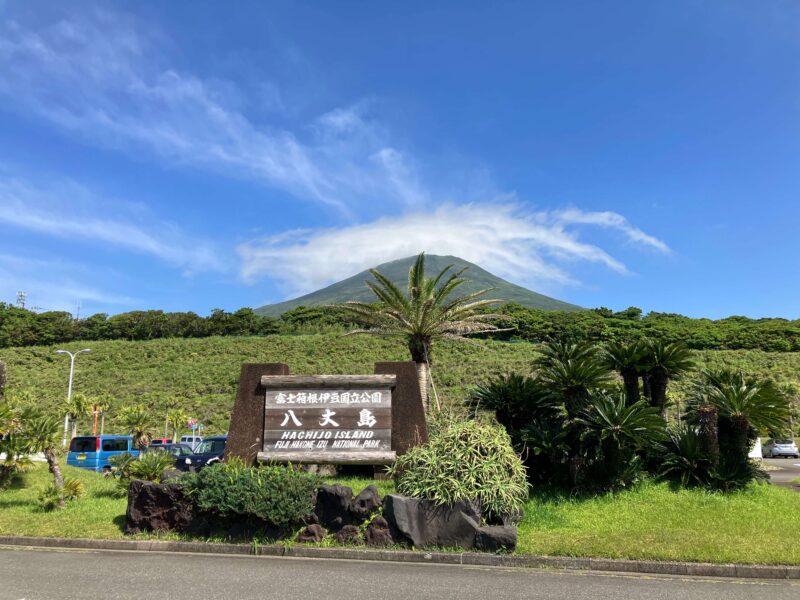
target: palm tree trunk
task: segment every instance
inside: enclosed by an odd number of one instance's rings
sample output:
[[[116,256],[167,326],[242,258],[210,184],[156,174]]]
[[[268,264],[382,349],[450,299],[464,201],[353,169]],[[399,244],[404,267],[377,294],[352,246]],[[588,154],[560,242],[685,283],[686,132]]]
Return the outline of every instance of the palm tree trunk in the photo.
[[[628,406],[634,404],[640,400],[639,382],[638,373],[632,369],[623,369],[620,373],[623,379]]]
[[[749,453],[750,447],[748,435],[750,426],[748,420],[742,416],[732,416],[730,420],[731,422],[731,439],[733,450],[739,454],[739,459],[746,461]]]
[[[429,391],[430,374],[427,362],[423,361],[415,363],[423,407],[426,414],[429,412]]]
[[[645,398],[650,402],[651,397],[651,393],[650,376],[646,372],[641,374],[642,383],[642,387]]]
[[[666,402],[666,395],[668,383],[668,376],[664,373],[657,371],[649,374],[648,378],[650,391],[650,405],[658,409],[662,416],[665,416]]]
[[[64,485],[64,481],[54,449],[50,447],[47,447],[44,452],[49,469],[54,478],[54,486],[59,491],[60,497],[58,503],[58,508],[63,508],[65,504],[62,492]]]
[[[696,410],[699,421],[699,425],[698,432],[700,437],[701,449],[709,458],[713,466],[717,466],[719,462],[719,458],[718,415],[716,407],[712,404],[708,403],[699,404]]]

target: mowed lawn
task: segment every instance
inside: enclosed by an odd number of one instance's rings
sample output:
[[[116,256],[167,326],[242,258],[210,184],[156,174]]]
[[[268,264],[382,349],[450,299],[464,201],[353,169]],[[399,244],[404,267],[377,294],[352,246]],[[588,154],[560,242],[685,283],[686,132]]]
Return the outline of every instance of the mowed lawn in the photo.
[[[528,502],[520,528],[517,553],[526,554],[766,564],[800,564],[800,494],[770,485],[754,485],[741,493],[721,494],[693,490],[672,491],[667,485],[648,483],[633,490],[586,498],[572,498],[541,494]],[[66,467],[65,475],[83,480],[87,493],[61,512],[45,513],[38,508],[36,502],[39,490],[49,481],[50,475],[44,465],[37,465],[33,472],[26,474],[18,485],[0,493],[0,535],[99,538],[122,538],[126,500],[113,497],[114,483],[94,473]],[[391,483],[366,479],[347,479],[337,481],[353,488],[356,493],[368,484],[376,484],[382,494],[393,491]],[[175,533],[161,537],[176,538]]]

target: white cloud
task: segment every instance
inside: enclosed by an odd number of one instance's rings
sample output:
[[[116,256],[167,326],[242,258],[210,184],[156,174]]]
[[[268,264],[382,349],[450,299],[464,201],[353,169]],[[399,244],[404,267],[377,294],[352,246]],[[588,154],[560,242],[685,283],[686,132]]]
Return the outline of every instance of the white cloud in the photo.
[[[190,272],[224,269],[224,265],[216,249],[206,241],[189,236],[172,224],[151,220],[141,223],[141,209],[120,200],[104,200],[83,186],[68,180],[49,181],[41,177],[36,185],[0,172],[0,224],[66,240],[81,240],[103,245],[109,245],[140,254],[149,255]],[[128,220],[120,218],[127,213]],[[111,212],[114,216],[103,216]]]
[[[96,279],[96,274],[85,267],[58,260],[43,260],[0,253],[0,302],[14,303],[18,291],[27,292],[27,307],[42,310],[75,311],[77,302],[81,302],[87,308],[110,305],[117,306],[128,306],[136,304],[137,300],[130,297],[99,289],[92,284],[86,283],[87,279]]]
[[[257,119],[243,111],[245,92],[232,83],[179,70],[169,64],[169,41],[153,33],[152,25],[117,13],[96,12],[72,16],[56,23],[30,28],[11,21],[0,28],[0,97],[20,111],[31,112],[90,143],[140,153],[141,149],[175,164],[202,168],[233,177],[259,182],[302,198],[324,203],[351,217],[357,205],[414,203],[423,196],[413,165],[389,139],[387,132],[364,117],[365,104],[336,109],[289,128],[275,113],[275,102],[261,102]],[[280,91],[275,82],[254,82],[253,88]]]
[[[631,242],[667,249],[665,244],[633,227],[622,217],[614,213],[529,212],[514,204],[491,204],[443,205],[430,212],[414,212],[398,218],[383,218],[371,223],[336,229],[291,231],[240,245],[238,250],[242,260],[241,275],[245,281],[252,282],[264,277],[279,281],[290,296],[306,293],[380,263],[425,251],[432,254],[454,255],[475,263],[500,276],[533,288],[575,283],[563,265],[570,262],[581,261],[602,265],[620,274],[629,273],[625,265],[598,246],[580,241],[577,229],[568,230],[569,223],[594,224],[615,229],[626,235]]]
[[[617,213],[605,211],[601,212],[587,212],[574,208],[570,208],[554,212],[557,219],[566,224],[582,224],[595,225],[615,229],[624,232],[630,241],[643,244],[665,253],[669,253],[670,249],[664,242],[644,232],[640,229],[631,225],[626,218]]]

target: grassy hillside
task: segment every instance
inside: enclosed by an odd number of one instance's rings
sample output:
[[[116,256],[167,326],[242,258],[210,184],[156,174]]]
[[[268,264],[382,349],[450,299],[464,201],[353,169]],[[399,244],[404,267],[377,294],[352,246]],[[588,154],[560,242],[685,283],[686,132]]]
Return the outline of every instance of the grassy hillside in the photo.
[[[216,337],[197,339],[166,339],[133,342],[123,341],[91,342],[92,354],[82,354],[76,361],[75,391],[90,395],[109,394],[116,398],[116,404],[109,413],[107,432],[114,432],[113,416],[122,405],[142,402],[152,408],[154,426],[163,426],[163,416],[169,406],[178,406],[207,424],[211,432],[226,431],[233,403],[240,366],[242,362],[286,362],[293,374],[372,373],[374,361],[407,360],[407,352],[400,341],[367,336],[342,337],[336,334],[248,337]],[[472,386],[496,374],[514,371],[527,373],[537,350],[533,344],[486,341],[446,341],[436,344],[434,351],[434,378],[440,396],[453,403],[463,399]],[[0,359],[8,364],[8,393],[28,392],[37,403],[61,413],[67,386],[69,363],[67,359],[54,353],[55,346],[0,349]],[[724,363],[739,366],[747,370],[770,375],[779,381],[800,383],[800,353],[768,353],[757,351],[698,351],[699,364],[720,365]],[[689,384],[686,380],[674,386],[677,394]],[[84,431],[90,422],[87,417],[81,424]],[[72,344],[65,347],[72,349],[84,347]]]
[[[469,280],[458,289],[461,295],[488,288],[496,288],[491,297],[533,308],[568,311],[582,310],[580,307],[534,292],[495,276],[477,265],[453,256],[426,255],[426,271],[430,274],[437,273],[449,265],[453,265],[455,271],[468,267],[467,275]],[[373,278],[367,270],[356,275],[309,294],[287,301],[261,307],[255,310],[257,314],[276,317],[299,306],[316,306],[355,301],[374,302],[377,298],[363,283]],[[417,257],[408,257],[379,265],[375,268],[403,289],[407,286],[409,270]]]

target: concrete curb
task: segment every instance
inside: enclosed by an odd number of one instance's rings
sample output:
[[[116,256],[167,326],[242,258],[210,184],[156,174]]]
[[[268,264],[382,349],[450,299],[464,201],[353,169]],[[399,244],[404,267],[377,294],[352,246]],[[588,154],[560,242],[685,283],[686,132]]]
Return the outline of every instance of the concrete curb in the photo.
[[[248,544],[223,544],[200,542],[145,540],[107,540],[13,536],[0,536],[0,546],[11,546],[156,552],[173,552],[207,554],[250,555],[273,557],[317,558],[459,565],[531,568],[550,568],[683,576],[726,577],[735,578],[800,580],[800,566],[779,566],[701,563],[646,560],[627,560],[592,558],[485,554],[481,553],[431,552],[403,550],[386,550],[366,548],[327,548],[298,545],[275,545],[255,546]]]

